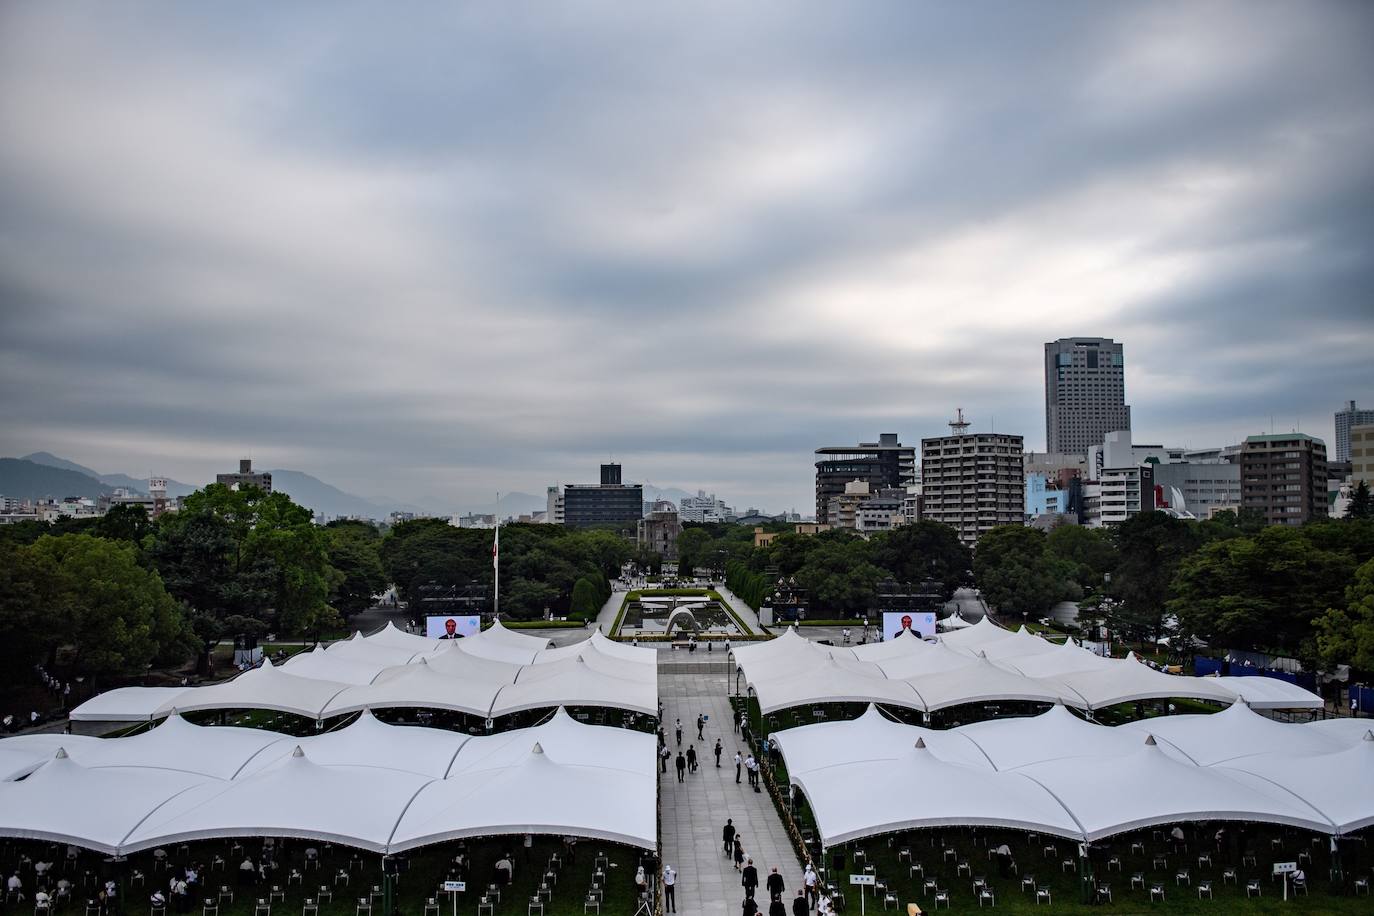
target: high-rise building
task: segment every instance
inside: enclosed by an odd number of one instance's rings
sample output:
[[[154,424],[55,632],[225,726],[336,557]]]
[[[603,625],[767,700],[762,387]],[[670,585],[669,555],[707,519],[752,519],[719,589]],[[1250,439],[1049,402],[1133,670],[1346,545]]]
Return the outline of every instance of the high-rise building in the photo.
[[[561,525],[565,523],[564,506],[564,497],[560,487],[555,485],[546,488],[546,508],[543,523]]]
[[[856,446],[839,446],[823,447],[816,450],[816,519],[819,524],[828,524],[828,508],[831,497],[844,495],[846,485],[856,480],[866,481],[874,490],[890,488],[906,488],[917,483],[916,464],[916,448],[901,445],[896,433],[882,433],[877,443],[861,443]]]
[[[922,439],[922,519],[944,523],[955,529],[961,541],[972,547],[983,533],[998,525],[1024,524],[1025,502],[1023,459],[1023,436],[989,433],[969,433],[961,412],[951,424],[951,435]]]
[[[1090,447],[1100,444],[1105,433],[1131,429],[1130,409],[1124,399],[1124,360],[1123,345],[1107,338],[1064,338],[1045,344],[1046,452],[1084,456]]]
[[[1354,485],[1363,482],[1374,487],[1374,425],[1356,425],[1349,430],[1351,458],[1351,478]]]
[[[717,523],[731,521],[734,517],[734,511],[714,494],[709,495],[699,489],[696,496],[683,497],[679,502],[679,515],[682,522]]]
[[[1351,460],[1351,452],[1350,431],[1352,427],[1374,425],[1374,409],[1358,409],[1354,400],[1347,401],[1347,406],[1335,413],[1335,461],[1343,462]]]
[[[1263,514],[1267,524],[1300,525],[1310,520],[1327,516],[1326,448],[1324,442],[1306,434],[1292,433],[1249,436],[1244,442],[1241,453],[1241,508],[1255,510]]]
[[[272,476],[269,472],[253,473],[251,459],[241,459],[239,463],[239,472],[235,474],[217,474],[216,483],[224,485],[234,489],[240,489],[247,486],[255,487],[266,493],[272,493]]]
[[[598,525],[612,525],[623,528],[636,529],[643,514],[643,486],[638,484],[629,485],[621,483],[621,465],[612,463],[601,465],[601,483],[596,485],[565,485],[563,497],[564,523],[570,527],[588,527]]]

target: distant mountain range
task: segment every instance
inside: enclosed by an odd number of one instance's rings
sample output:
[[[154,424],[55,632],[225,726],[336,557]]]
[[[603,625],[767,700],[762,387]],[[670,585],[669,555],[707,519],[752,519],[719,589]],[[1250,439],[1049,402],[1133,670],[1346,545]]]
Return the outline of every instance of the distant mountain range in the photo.
[[[142,493],[148,493],[148,478],[138,479],[125,474],[101,474],[89,468],[44,451],[40,451],[25,456],[21,459],[52,468],[67,470],[92,478],[107,487],[107,491],[122,488]],[[168,495],[173,498],[188,495],[197,488],[171,479],[167,479]],[[63,494],[66,495],[86,495],[75,493]],[[12,495],[7,491],[0,489],[6,495]]]

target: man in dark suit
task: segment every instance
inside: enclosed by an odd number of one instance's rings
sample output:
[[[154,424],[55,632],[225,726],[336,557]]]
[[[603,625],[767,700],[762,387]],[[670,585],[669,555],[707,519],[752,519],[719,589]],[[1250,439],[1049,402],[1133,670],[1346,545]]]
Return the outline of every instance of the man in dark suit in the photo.
[[[742,884],[745,890],[746,897],[753,898],[759,883],[757,868],[753,864],[752,858],[748,858],[742,872]]]
[[[810,906],[803,889],[799,889],[792,905],[792,912],[793,916],[809,916],[810,910]]]
[[[770,897],[775,898],[780,898],[785,890],[783,878],[778,872],[777,867],[773,867],[767,877],[765,885]]]

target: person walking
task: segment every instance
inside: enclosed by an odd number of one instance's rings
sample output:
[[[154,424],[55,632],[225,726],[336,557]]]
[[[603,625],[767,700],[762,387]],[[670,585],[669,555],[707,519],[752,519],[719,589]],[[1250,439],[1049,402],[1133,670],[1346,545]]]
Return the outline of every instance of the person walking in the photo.
[[[692,772],[696,772],[698,768],[698,759],[694,744],[689,744],[686,754],[689,770]]]
[[[752,753],[745,758],[745,768],[748,772],[748,779],[749,785],[757,788],[757,763]]]
[[[734,849],[734,866],[736,871],[741,871],[745,857],[742,842],[742,836],[737,833],[735,838]]]
[[[768,912],[768,916],[788,916],[786,905],[780,897],[773,897],[770,903]]]
[[[742,903],[742,908],[741,912],[742,916],[758,916],[760,911],[758,905],[754,899],[746,896]]]
[[[683,753],[680,750],[677,754],[675,763],[677,775],[677,780],[680,784],[685,781],[686,759]]]
[[[699,714],[696,721],[698,736],[698,740],[705,740],[703,732],[706,721],[704,714]]]
[[[741,781],[742,757],[738,749],[733,759],[736,769],[736,777],[735,781],[738,785]]]
[[[677,718],[675,726],[676,744],[681,747],[682,739],[682,724],[680,718]]]
[[[806,863],[803,878],[803,884],[806,896],[810,905],[817,906],[819,898],[818,887],[818,877],[809,858]]]
[[[736,830],[731,819],[727,818],[726,824],[722,830],[723,848],[726,859],[729,859],[733,851],[734,841]]]
[[[777,867],[772,867],[765,883],[766,888],[770,896],[775,899],[780,899],[785,890],[784,881],[782,877],[779,873]]]
[[[665,865],[663,873],[664,897],[665,897],[664,912],[676,912],[675,901],[675,886],[677,874],[671,865]]]
[[[738,734],[740,730],[740,726],[743,718],[742,714],[737,716],[732,716],[732,721],[735,733]]]
[[[713,749],[715,760],[715,764],[716,768],[721,768],[721,758],[723,750],[722,744],[720,739],[717,739]]]
[[[752,858],[747,858],[746,864],[742,870],[742,883],[747,897],[753,898],[756,890],[759,884],[757,868],[754,866]]]
[[[809,916],[810,910],[810,905],[804,890],[799,889],[792,903],[792,916]]]
[[[668,762],[672,755],[671,752],[665,744],[659,748],[659,756],[661,763],[661,771],[666,775],[668,767]]]

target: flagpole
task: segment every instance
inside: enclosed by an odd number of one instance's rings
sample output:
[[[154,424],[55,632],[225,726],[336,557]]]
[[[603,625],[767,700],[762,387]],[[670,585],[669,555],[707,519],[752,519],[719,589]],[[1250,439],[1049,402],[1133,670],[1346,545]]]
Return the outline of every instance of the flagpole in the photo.
[[[493,622],[499,618],[499,530],[500,526],[499,503],[499,490],[496,495],[495,516],[495,530],[493,552],[494,583],[493,600]]]

